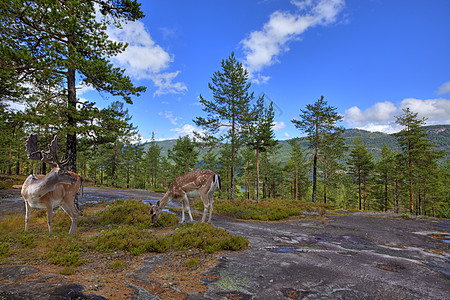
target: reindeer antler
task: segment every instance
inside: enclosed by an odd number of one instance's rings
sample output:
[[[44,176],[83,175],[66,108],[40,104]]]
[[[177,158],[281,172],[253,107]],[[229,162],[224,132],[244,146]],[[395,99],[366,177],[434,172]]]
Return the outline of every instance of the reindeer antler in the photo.
[[[68,158],[62,160],[64,161],[59,161],[57,155],[57,135],[55,135],[51,143],[48,145],[49,149],[48,151],[43,151],[37,150],[37,134],[30,134],[27,140],[26,149],[28,153],[28,158],[31,159],[40,160],[54,167],[64,168],[68,162]]]

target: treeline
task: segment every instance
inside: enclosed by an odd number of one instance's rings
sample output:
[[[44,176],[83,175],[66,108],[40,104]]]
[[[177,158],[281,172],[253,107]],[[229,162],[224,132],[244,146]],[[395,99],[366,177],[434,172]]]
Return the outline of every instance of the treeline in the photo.
[[[0,49],[0,119],[0,172],[7,174],[47,173],[48,166],[26,159],[25,140],[30,133],[39,133],[38,146],[43,151],[56,133],[60,138],[60,153],[66,153],[69,163],[68,167],[96,185],[164,190],[177,176],[198,168],[208,168],[220,173],[224,185],[220,197],[261,201],[268,199],[287,199],[329,203],[337,208],[348,208],[418,214],[450,218],[449,166],[436,163],[443,154],[436,150],[423,128],[425,122],[407,108],[395,121],[404,128],[395,136],[400,147],[397,151],[387,145],[383,150],[382,158],[376,161],[361,141],[356,138],[352,147],[347,147],[343,138],[344,129],[338,125],[342,117],[322,97],[314,103],[301,108],[297,119],[291,121],[307,137],[302,143],[308,147],[307,152],[296,138],[290,141],[289,160],[282,164],[278,156],[279,146],[273,134],[274,111],[272,103],[267,103],[263,96],[256,98],[251,90],[248,72],[233,54],[222,61],[221,69],[214,73],[209,84],[212,98],[199,97],[204,113],[192,121],[203,130],[194,139],[180,137],[167,156],[161,155],[161,150],[155,142],[146,150],[122,102],[132,104],[132,98],[145,91],[145,87],[136,87],[121,69],[114,67],[109,59],[125,50],[127,45],[109,40],[106,32],[106,26],[119,26],[122,21],[132,22],[143,17],[139,3],[132,1],[80,0],[75,6],[64,2],[33,1],[7,1],[0,5],[0,38],[2,42]],[[98,109],[94,103],[77,99],[77,79],[84,85],[121,98],[121,102],[115,100],[108,108]],[[96,13],[95,5],[99,5],[101,14]],[[199,146],[206,149],[200,157]]]

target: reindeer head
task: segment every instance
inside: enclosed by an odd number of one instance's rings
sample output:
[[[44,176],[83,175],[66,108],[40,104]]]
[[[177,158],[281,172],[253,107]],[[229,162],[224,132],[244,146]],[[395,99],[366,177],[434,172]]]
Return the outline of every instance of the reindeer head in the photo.
[[[150,214],[152,218],[152,225],[156,223],[157,222],[162,211],[163,210],[159,208],[159,200],[157,203],[151,206],[150,210]]]
[[[61,183],[71,184],[76,183],[77,179],[70,175],[66,168],[68,162],[68,158],[64,159],[61,162],[58,158],[57,151],[57,135],[55,135],[52,141],[48,146],[50,150],[46,151],[38,150],[37,143],[37,134],[30,134],[27,140],[26,145],[26,150],[28,154],[28,158],[35,160],[40,160],[50,165],[55,168],[52,172],[57,172],[58,177],[60,177]]]

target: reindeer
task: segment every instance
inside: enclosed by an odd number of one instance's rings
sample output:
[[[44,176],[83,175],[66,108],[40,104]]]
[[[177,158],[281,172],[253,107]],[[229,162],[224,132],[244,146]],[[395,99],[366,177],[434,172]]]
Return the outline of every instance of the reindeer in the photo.
[[[152,216],[152,224],[156,223],[164,207],[172,200],[179,200],[182,204],[182,218],[181,223],[185,222],[185,207],[188,212],[191,222],[193,222],[192,215],[190,209],[189,200],[192,200],[200,196],[204,205],[204,209],[202,218],[202,222],[205,222],[206,214],[209,207],[209,216],[208,223],[211,222],[213,207],[213,194],[217,187],[220,191],[220,176],[210,170],[198,170],[178,177],[171,185],[168,190],[161,200],[151,207],[150,212]]]
[[[52,220],[53,208],[60,205],[62,208],[71,219],[72,223],[69,232],[70,236],[77,232],[77,221],[79,213],[78,204],[74,199],[76,195],[82,186],[82,179],[78,174],[66,170],[68,159],[59,162],[57,155],[57,136],[55,136],[51,143],[47,152],[37,150],[37,134],[31,134],[28,138],[26,144],[26,149],[29,159],[40,160],[54,167],[47,175],[29,175],[22,186],[21,194],[25,201],[26,214],[25,217],[25,231],[28,230],[28,225],[31,213],[33,208],[46,208],[47,212],[47,220],[49,232],[52,233]]]

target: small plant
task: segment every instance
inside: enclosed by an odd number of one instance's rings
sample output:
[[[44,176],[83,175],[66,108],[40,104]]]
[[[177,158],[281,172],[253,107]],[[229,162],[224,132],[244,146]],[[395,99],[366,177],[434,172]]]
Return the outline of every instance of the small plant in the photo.
[[[65,266],[59,273],[62,275],[71,275],[75,274],[75,272],[76,268],[72,266]]]
[[[10,256],[11,252],[10,254],[10,244],[6,242],[1,242],[0,245],[0,257],[6,257]]]
[[[402,213],[401,216],[401,218],[406,219],[410,219],[411,218],[410,214],[406,213]]]
[[[113,270],[118,270],[123,269],[126,265],[123,261],[119,260],[115,261],[109,264],[109,267]]]
[[[185,262],[186,267],[191,268],[192,268],[196,267],[200,265],[200,261],[198,259],[194,258],[190,259]]]
[[[34,235],[30,234],[31,233],[26,233],[20,238],[20,242],[22,246],[22,247],[30,249],[35,247],[36,246],[35,241]]]

